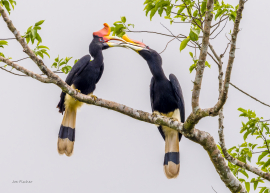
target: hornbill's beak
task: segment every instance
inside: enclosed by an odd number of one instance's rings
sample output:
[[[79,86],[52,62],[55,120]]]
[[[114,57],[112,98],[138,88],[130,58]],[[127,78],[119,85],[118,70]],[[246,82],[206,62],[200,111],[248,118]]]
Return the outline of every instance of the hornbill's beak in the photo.
[[[123,42],[127,43],[126,42],[124,39],[114,36],[110,36],[111,31],[110,26],[106,23],[104,23],[104,28],[98,31],[93,33],[93,35],[100,37],[102,37],[104,41],[104,43],[103,43],[105,47],[105,48],[112,47],[121,47],[118,43],[108,42],[111,40],[115,40]]]
[[[124,43],[120,43],[119,46],[129,48],[137,52],[144,50],[149,50],[149,48],[143,43],[136,40],[130,39],[126,34],[122,36],[122,39],[126,42]]]

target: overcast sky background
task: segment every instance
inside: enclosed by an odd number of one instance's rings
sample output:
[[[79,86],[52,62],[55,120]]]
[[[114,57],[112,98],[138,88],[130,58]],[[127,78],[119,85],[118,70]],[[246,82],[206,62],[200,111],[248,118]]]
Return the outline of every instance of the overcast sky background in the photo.
[[[207,153],[201,146],[183,137],[180,144],[180,173],[177,179],[168,180],[163,173],[164,141],[155,126],[100,107],[85,105],[77,113],[76,140],[74,152],[72,157],[60,156],[57,151],[57,139],[62,117],[56,108],[61,90],[53,84],[44,84],[30,78],[15,76],[0,70],[1,85],[0,98],[1,111],[0,116],[1,126],[0,189],[4,193],[55,192],[112,192],[149,193],[176,192],[191,193],[195,192],[214,193],[211,186],[219,193],[231,192],[224,185],[211,162]],[[135,23],[135,30],[146,30],[169,33],[166,29],[161,26],[160,22],[170,29],[174,34],[189,34],[189,24],[178,24],[170,25],[168,20],[156,16],[150,21],[143,10],[143,0],[132,1],[114,0],[87,0],[67,1],[59,0],[18,0],[15,9],[9,16],[22,35],[29,26],[40,20],[45,20],[40,33],[44,44],[50,48],[51,59],[45,57],[44,61],[49,67],[56,57],[74,57],[71,62],[87,54],[89,44],[92,40],[92,32],[102,29],[104,21],[111,25],[122,16],[127,16],[127,23]],[[270,2],[249,0],[245,7],[237,43],[236,57],[232,73],[232,83],[261,100],[270,103],[268,84],[270,80],[269,71],[269,35],[270,27],[266,22],[270,15],[269,10]],[[146,62],[137,54],[131,50],[120,48],[111,48],[103,52],[105,69],[94,93],[99,97],[121,103],[136,109],[151,112],[149,86],[152,76]],[[227,148],[244,142],[239,132],[243,118],[239,118],[238,107],[255,110],[258,115],[270,119],[269,108],[253,100],[231,87],[225,109],[225,136]],[[192,61],[188,53],[191,49],[186,49],[180,53],[178,40],[173,40],[162,55],[164,72],[168,76],[171,72],[176,75],[181,85],[184,95],[187,117],[191,111],[192,81],[196,73],[188,73]],[[208,57],[211,68],[205,69],[200,100],[201,108],[211,107],[216,103],[218,95],[218,70],[216,64]],[[171,38],[148,33],[128,33],[131,38],[142,41],[151,48],[161,52]],[[209,132],[218,143],[218,118],[209,117],[200,121],[196,128]],[[0,51],[16,60],[27,57],[16,40],[11,40],[8,47]],[[224,35],[232,29],[232,21],[227,26],[217,39],[211,42],[218,54],[223,53],[228,42]],[[13,34],[7,28],[5,23],[0,18],[0,38],[12,38]],[[18,63],[38,73],[40,71],[29,58]],[[33,181],[33,184],[12,184],[12,180],[24,180]],[[226,2],[236,5],[238,0],[226,0]],[[226,67],[228,53],[223,61]],[[60,75],[64,80],[67,75]]]

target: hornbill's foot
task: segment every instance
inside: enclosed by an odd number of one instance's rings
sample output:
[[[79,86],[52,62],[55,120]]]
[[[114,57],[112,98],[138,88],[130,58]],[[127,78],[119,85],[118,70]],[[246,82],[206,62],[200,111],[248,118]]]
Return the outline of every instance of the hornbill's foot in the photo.
[[[96,96],[92,94],[90,96],[94,98],[94,102],[95,101],[97,100],[97,96]]]
[[[156,111],[155,111],[152,113],[154,117],[160,116],[160,113]]]
[[[75,89],[77,92],[81,93],[81,91],[77,89]]]

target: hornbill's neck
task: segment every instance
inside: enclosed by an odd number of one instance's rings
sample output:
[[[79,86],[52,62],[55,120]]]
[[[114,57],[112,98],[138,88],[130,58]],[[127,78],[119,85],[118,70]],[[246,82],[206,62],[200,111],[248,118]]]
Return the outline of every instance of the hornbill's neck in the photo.
[[[95,59],[93,61],[97,64],[102,64],[103,62],[103,58],[102,49],[98,49],[100,50],[96,50],[93,52],[90,51],[91,56]]]
[[[155,79],[155,80],[159,81],[160,80],[167,80],[167,79],[164,73],[162,66],[162,62],[160,58],[156,57],[153,57],[149,58],[145,58],[147,62],[149,67],[152,74]]]

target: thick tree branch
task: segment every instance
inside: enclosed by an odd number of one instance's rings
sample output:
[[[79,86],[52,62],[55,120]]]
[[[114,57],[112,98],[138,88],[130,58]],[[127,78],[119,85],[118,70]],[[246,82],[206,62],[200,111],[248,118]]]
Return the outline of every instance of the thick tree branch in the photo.
[[[218,101],[214,107],[207,110],[205,108],[205,111],[208,111],[209,115],[213,116],[217,115],[219,111],[223,106],[225,103],[227,99],[228,94],[229,86],[231,75],[233,64],[235,56],[236,44],[237,37],[239,30],[240,32],[239,27],[242,16],[243,8],[244,10],[244,5],[245,1],[243,0],[239,0],[239,7],[237,11],[237,15],[234,26],[233,32],[231,36],[232,38],[231,42],[230,46],[231,45],[230,49],[228,62],[225,76],[225,80],[223,86],[221,95]]]
[[[213,15],[212,10],[213,12],[213,0],[208,0],[207,4],[207,8],[204,26],[203,32],[203,36],[201,49],[198,63],[197,64],[196,75],[193,88],[192,97],[192,111],[195,112],[200,109],[199,104],[199,99],[201,87],[203,76],[208,47],[209,41],[211,23],[212,21]]]

